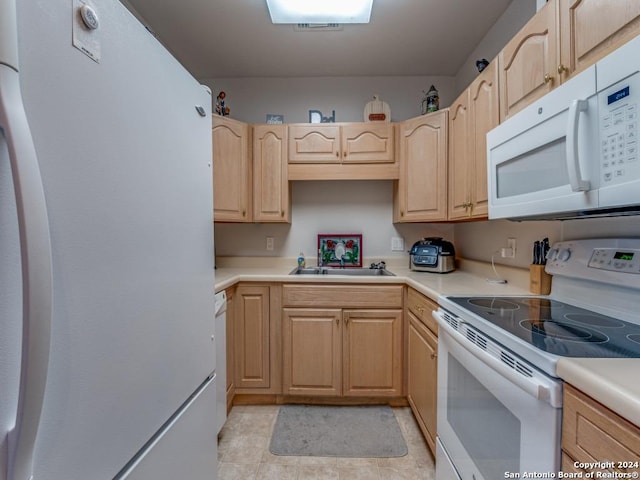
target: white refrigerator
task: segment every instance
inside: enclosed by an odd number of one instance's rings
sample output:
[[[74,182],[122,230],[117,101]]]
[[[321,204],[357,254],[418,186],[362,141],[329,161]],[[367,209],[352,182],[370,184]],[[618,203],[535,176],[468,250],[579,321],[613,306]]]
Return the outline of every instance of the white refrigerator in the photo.
[[[217,466],[215,383],[214,299],[211,143],[211,96],[117,0],[0,0],[0,480],[215,479]]]

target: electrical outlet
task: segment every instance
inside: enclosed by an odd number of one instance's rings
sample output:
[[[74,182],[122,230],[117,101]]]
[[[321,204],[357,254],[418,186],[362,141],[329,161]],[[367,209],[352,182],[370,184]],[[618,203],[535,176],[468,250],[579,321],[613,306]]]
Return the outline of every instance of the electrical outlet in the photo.
[[[266,250],[269,251],[273,251],[274,249],[274,237],[266,237]]]
[[[391,250],[394,251],[403,251],[404,249],[404,239],[401,237],[392,237],[391,242]]]
[[[508,238],[507,241],[507,247],[505,248],[501,248],[500,252],[502,258],[515,258],[516,254],[516,239],[514,238]]]

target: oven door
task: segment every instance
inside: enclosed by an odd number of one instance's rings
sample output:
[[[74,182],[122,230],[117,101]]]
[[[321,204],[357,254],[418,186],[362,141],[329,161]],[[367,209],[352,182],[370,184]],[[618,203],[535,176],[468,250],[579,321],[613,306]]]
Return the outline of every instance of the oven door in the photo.
[[[551,378],[528,366],[472,327],[461,321],[458,330],[452,328],[439,311],[434,314],[439,324],[438,355],[438,398],[437,433],[445,453],[463,480],[493,480],[507,477],[507,473],[541,472],[558,472],[560,465],[561,398],[562,382]],[[451,474],[436,465],[436,480],[451,480]],[[482,348],[468,339],[473,338]],[[503,360],[502,355],[509,355]]]

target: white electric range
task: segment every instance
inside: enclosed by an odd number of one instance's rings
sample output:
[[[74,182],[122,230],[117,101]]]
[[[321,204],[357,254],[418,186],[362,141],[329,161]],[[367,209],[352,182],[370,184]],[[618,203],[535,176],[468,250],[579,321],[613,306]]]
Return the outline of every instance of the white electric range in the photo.
[[[562,399],[562,380],[557,377],[556,368],[559,357],[640,358],[640,238],[613,239],[609,238],[558,242],[548,253],[546,271],[554,276],[550,296],[449,296],[439,298],[440,309],[433,313],[439,324],[438,401],[438,435],[436,480],[460,479],[487,480],[504,477],[509,473],[532,473],[549,474],[559,472]]]

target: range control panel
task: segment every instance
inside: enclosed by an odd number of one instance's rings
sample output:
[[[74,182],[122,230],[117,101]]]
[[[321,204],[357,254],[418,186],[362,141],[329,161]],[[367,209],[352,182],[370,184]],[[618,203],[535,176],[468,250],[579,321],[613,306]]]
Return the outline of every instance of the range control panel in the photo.
[[[640,288],[640,238],[605,238],[601,239],[588,239],[558,242],[548,251],[546,271],[550,274],[591,280],[634,288]]]
[[[601,186],[606,186],[626,182],[635,177],[637,172],[640,167],[638,137],[638,115],[640,87],[640,74],[636,74],[606,89],[598,94],[600,121]]]
[[[622,249],[597,248],[593,250],[591,258],[588,264],[589,268],[595,268],[599,269],[617,271],[625,273],[631,273],[640,274],[640,250]]]

